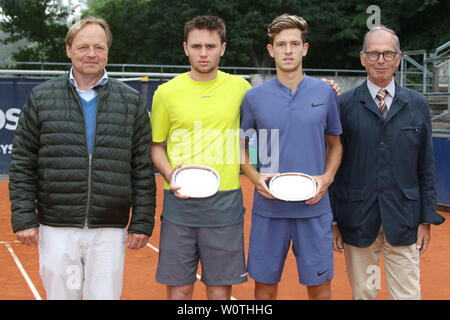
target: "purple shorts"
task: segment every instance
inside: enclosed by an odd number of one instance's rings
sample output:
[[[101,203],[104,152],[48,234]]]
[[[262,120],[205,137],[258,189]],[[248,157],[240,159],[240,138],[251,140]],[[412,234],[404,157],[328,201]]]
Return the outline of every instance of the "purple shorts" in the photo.
[[[275,284],[280,281],[282,272],[291,241],[294,254],[296,258],[300,284],[308,286],[317,286],[333,278],[334,269],[332,239],[332,212],[312,218],[267,218],[253,213],[248,258],[248,272],[251,278],[259,282],[267,284]]]

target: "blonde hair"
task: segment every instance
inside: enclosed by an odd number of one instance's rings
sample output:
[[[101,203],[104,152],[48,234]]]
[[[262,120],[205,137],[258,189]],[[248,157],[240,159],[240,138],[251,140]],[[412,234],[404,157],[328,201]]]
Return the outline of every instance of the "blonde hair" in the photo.
[[[97,24],[101,26],[104,30],[106,35],[107,43],[108,48],[110,48],[112,43],[112,34],[111,32],[108,24],[104,19],[90,16],[88,16],[76,22],[71,26],[66,35],[66,46],[71,47],[73,40],[76,35],[85,25],[90,24]]]
[[[282,15],[275,18],[271,23],[268,28],[268,35],[270,40],[270,44],[274,44],[273,43],[275,36],[283,30],[288,29],[300,29],[302,37],[302,42],[305,43],[306,41],[306,35],[308,27],[307,22],[303,18],[298,16],[285,13]]]

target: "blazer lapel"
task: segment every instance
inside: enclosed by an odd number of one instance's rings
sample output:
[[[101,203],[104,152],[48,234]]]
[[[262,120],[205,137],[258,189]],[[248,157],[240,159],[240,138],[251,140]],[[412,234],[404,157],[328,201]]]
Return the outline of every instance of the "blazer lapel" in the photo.
[[[371,95],[367,85],[367,80],[361,84],[360,89],[360,102],[369,110],[374,113],[377,117],[382,118],[382,116],[374,100]]]

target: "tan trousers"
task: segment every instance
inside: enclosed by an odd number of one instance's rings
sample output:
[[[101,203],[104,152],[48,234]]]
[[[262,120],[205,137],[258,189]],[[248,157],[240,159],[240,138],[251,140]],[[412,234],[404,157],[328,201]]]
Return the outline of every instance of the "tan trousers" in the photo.
[[[382,227],[381,228],[377,238],[371,246],[367,247],[357,247],[344,243],[344,249],[346,266],[352,292],[352,298],[356,300],[375,300],[381,286],[379,262],[380,253],[382,253],[387,287],[390,299],[397,300],[421,300],[420,277],[420,267],[419,250],[416,249],[416,243],[409,246],[392,246],[386,241]]]

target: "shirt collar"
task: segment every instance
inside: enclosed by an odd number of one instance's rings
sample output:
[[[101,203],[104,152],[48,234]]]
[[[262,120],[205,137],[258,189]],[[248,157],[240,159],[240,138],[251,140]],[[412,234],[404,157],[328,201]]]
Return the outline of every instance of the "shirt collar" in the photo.
[[[95,87],[99,85],[101,86],[105,85],[108,81],[108,77],[107,72],[108,71],[104,70],[103,74],[100,80],[94,85],[87,90],[83,90],[86,91],[88,91]],[[73,72],[73,67],[71,67],[69,74],[69,79],[76,89],[77,91],[80,90],[78,87],[76,80],[74,79]]]
[[[287,87],[279,81],[279,80],[276,74],[274,78],[273,78],[276,84],[283,89],[289,92],[291,92],[291,89]],[[302,72],[303,76],[303,78],[298,85],[296,91],[297,92],[300,87],[305,81],[308,77],[305,73],[306,72]]]
[[[387,86],[383,88],[376,85],[367,78],[367,85],[371,95],[374,100],[375,100],[377,94],[380,89],[385,89],[392,98],[395,96],[395,82],[394,77]]]

